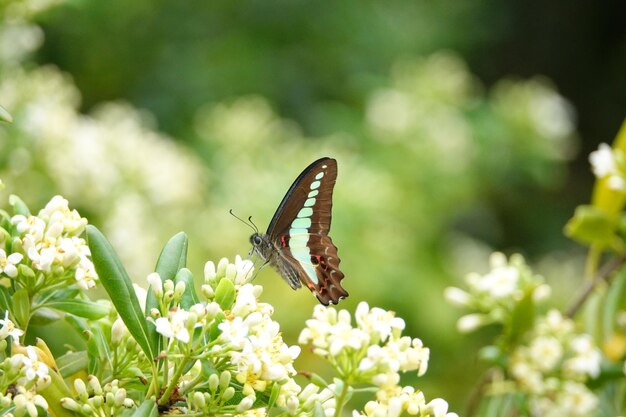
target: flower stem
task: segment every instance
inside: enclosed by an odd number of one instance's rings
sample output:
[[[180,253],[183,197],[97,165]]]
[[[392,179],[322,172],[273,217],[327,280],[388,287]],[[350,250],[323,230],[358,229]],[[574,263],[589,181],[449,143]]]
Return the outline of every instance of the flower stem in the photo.
[[[168,384],[166,389],[161,397],[158,401],[158,405],[165,405],[169,400],[169,398],[176,387],[177,383],[182,375],[185,369],[185,365],[187,362],[186,358],[175,367],[175,372]]]
[[[615,271],[616,271],[626,263],[626,255],[622,255],[608,263],[601,269],[596,274],[592,280],[587,282],[582,291],[566,311],[566,316],[572,318],[582,306],[586,300],[596,287],[599,284],[603,281],[610,282]]]
[[[341,392],[337,398],[336,403],[336,405],[334,417],[339,417],[342,415],[342,411],[344,406],[345,398],[348,392],[349,386],[346,380],[343,381],[343,386]]]

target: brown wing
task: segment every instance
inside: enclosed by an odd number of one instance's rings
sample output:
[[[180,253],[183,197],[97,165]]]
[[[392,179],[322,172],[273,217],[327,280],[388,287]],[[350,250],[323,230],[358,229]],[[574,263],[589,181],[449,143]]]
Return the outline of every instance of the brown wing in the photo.
[[[281,236],[287,235],[294,220],[312,192],[311,185],[315,182],[319,182],[320,186],[316,188],[315,203],[312,207],[313,213],[311,218],[312,224],[308,229],[309,233],[328,235],[331,223],[332,195],[337,175],[337,164],[335,159],[325,157],[317,160],[308,166],[295,180],[281,202],[268,227],[267,234],[273,242],[278,243]],[[323,172],[323,177],[316,181],[315,177]]]
[[[329,236],[320,234],[308,234],[308,246],[310,250],[310,259],[306,260],[304,259],[295,258],[288,247],[282,248],[281,253],[283,259],[298,272],[298,276],[304,285],[310,289],[322,304],[326,305],[331,304],[336,304],[342,299],[347,297],[348,293],[341,285],[341,280],[345,277],[339,268],[340,260],[337,253],[337,249]]]

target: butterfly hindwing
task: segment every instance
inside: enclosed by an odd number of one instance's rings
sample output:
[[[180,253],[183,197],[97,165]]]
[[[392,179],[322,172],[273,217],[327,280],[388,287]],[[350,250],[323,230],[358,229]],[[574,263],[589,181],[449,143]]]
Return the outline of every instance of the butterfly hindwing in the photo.
[[[329,235],[315,234],[307,234],[308,247],[308,251],[303,250],[299,247],[295,246],[289,248],[289,257],[285,254],[284,258],[299,272],[299,276],[301,280],[316,296],[321,304],[328,305],[329,303],[336,304],[340,300],[348,296],[348,292],[342,287],[340,282],[344,278],[344,274],[340,271],[339,266],[340,260],[337,254],[337,249]]]

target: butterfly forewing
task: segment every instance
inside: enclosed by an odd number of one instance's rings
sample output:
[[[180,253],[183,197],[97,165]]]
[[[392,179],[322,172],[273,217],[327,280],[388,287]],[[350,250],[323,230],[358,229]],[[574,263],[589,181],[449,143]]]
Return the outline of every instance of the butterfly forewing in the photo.
[[[308,166],[293,183],[280,204],[268,228],[267,233],[271,238],[278,238],[288,232],[301,210],[305,208],[311,208],[311,225],[307,230],[320,234],[328,234],[331,223],[332,195],[337,175],[337,165],[335,160],[330,158],[321,158]],[[303,216],[309,211],[304,211]]]
[[[332,194],[337,175],[337,165],[335,160],[330,158],[322,158],[309,165],[296,179],[281,202],[268,228],[267,237],[273,244],[277,256],[269,257],[270,261],[287,281],[294,288],[290,271],[296,270],[299,278],[317,297],[322,304],[336,303],[349,294],[341,287],[340,282],[344,275],[339,269],[339,260],[336,247],[328,235],[331,226]]]

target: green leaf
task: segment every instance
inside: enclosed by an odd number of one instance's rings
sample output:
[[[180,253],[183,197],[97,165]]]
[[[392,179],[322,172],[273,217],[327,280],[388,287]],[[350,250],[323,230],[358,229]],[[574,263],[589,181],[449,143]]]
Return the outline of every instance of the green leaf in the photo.
[[[188,236],[183,232],[179,232],[168,240],[159,257],[155,270],[160,276],[164,280],[168,279],[173,280],[180,269],[186,267],[186,262],[188,246]]]
[[[176,275],[181,268],[185,267],[188,247],[188,240],[187,235],[183,232],[179,232],[168,240],[160,254],[155,267],[155,272],[157,272],[162,280],[174,280]],[[147,292],[145,308],[145,315],[149,317],[151,309],[159,307],[153,290],[150,286]],[[156,331],[156,327],[151,325],[147,327],[152,345],[155,346],[157,351],[161,350],[162,339]]]
[[[267,408],[270,409],[274,406],[275,403],[278,398],[281,388],[281,384],[277,383],[274,383],[270,396],[268,401]]]
[[[626,296],[626,270],[622,269],[615,278],[608,289],[604,302],[602,305],[602,325],[605,338],[614,334],[615,332],[616,320],[619,315],[619,311],[623,308],[622,304]]]
[[[79,299],[68,299],[63,301],[59,300],[50,301],[46,302],[43,306],[63,311],[81,317],[94,320],[104,317],[109,313],[109,307],[101,304],[90,301]]]
[[[86,320],[82,318],[68,314],[67,313],[65,320],[73,327],[74,327],[81,337],[85,340],[88,356],[88,373],[96,375],[99,368],[100,359],[102,361],[101,352],[101,348],[98,343],[97,339],[94,335]]]
[[[226,317],[223,312],[219,312],[214,319],[214,323],[211,326],[209,330],[209,341],[212,341],[216,339],[221,333],[221,332],[218,327],[218,326],[222,321],[226,319]]]
[[[609,247],[614,243],[616,230],[618,226],[618,221],[612,218],[601,208],[588,205],[581,205],[576,208],[574,216],[567,222],[564,231],[567,236],[579,242],[586,244],[594,244],[604,248]]]
[[[0,122],[7,123],[12,123],[13,121],[13,119],[11,115],[4,107],[0,106]]]
[[[156,356],[156,345],[150,336],[150,332],[137,298],[130,279],[119,258],[110,244],[98,229],[89,224],[86,229],[88,242],[95,268],[100,280],[129,331],[150,360]]]
[[[30,301],[29,297],[28,292],[25,288],[21,288],[13,294],[13,313],[19,328],[25,329],[29,321],[30,313]]]
[[[33,312],[30,319],[30,324],[38,326],[43,326],[54,322],[59,320],[63,317],[62,313],[58,312],[58,311],[46,308],[39,308]]]
[[[12,304],[11,296],[8,289],[2,286],[0,286],[0,308],[4,311],[8,311],[12,312],[12,308],[13,302]],[[4,315],[1,317],[4,318]]]
[[[181,307],[187,310],[195,304],[199,303],[199,300],[195,290],[193,276],[190,270],[186,268],[181,268],[178,272],[175,279],[175,283],[181,282],[185,282],[185,291],[180,302]]]
[[[535,317],[535,308],[533,298],[533,292],[535,291],[529,290],[524,296],[515,306],[512,312],[510,328],[506,329],[507,342],[509,346],[515,345],[533,325]]]
[[[158,417],[158,409],[157,405],[155,401],[150,399],[146,399],[141,405],[133,414],[132,417]]]
[[[2,410],[0,410],[0,416],[4,416],[10,414],[8,413],[12,413],[15,409],[15,406],[10,406],[9,408]]]
[[[111,355],[110,348],[105,335],[102,329],[98,324],[93,324],[90,328],[92,335],[93,340],[97,349],[98,355],[99,358],[104,361],[111,361]]]
[[[10,195],[9,198],[9,204],[13,207],[14,215],[19,215],[30,216],[30,211],[26,204],[17,196],[15,195]]]
[[[174,280],[176,275],[180,269],[186,266],[186,260],[188,245],[188,239],[186,233],[180,232],[168,240],[160,254],[156,265],[155,270],[163,280]],[[154,295],[153,289],[149,287],[146,302],[146,316],[149,315],[152,308],[158,308],[158,304]]]
[[[57,358],[56,361],[59,371],[63,377],[63,378],[67,378],[87,368],[88,360],[88,355],[86,351],[81,351],[77,352],[69,352]]]
[[[218,284],[215,293],[215,300],[220,306],[224,310],[230,309],[235,299],[235,290],[233,282],[226,278],[222,278]]]

